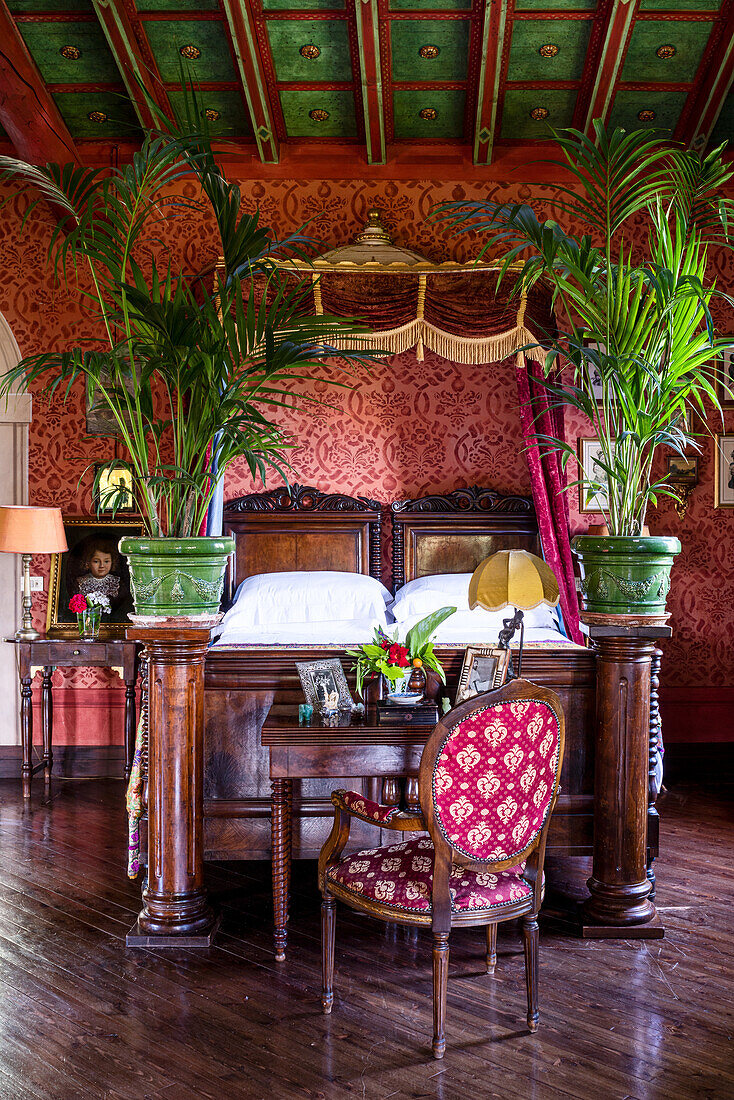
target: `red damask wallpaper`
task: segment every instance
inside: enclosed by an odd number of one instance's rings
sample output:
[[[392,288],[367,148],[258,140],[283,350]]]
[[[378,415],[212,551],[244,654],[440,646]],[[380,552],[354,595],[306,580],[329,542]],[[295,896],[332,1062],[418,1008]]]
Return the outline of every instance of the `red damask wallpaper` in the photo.
[[[383,501],[473,484],[488,484],[502,490],[529,492],[529,478],[523,456],[512,365],[507,362],[478,368],[448,362],[427,351],[424,364],[410,352],[365,370],[352,389],[337,389],[315,380],[304,391],[322,401],[286,416],[296,445],[292,453],[293,479],[324,488],[372,495]],[[677,534],[685,546],[675,570],[671,605],[676,635],[666,646],[665,681],[676,686],[734,684],[734,656],[728,631],[734,597],[734,580],[729,560],[734,544],[734,512],[713,508],[713,441],[704,435],[700,482],[683,521],[666,502],[649,518],[652,532]],[[471,185],[425,181],[270,181],[245,181],[242,186],[250,208],[259,205],[264,220],[283,236],[310,220],[309,232],[329,246],[349,241],[361,227],[371,206],[377,206],[398,242],[438,260],[463,257],[471,245],[447,238],[427,218],[434,203],[458,198],[552,199],[556,189],[518,184]],[[15,197],[3,208],[0,247],[0,307],[24,354],[68,346],[74,341],[94,338],[94,326],[72,295],[54,285],[44,257],[50,228],[37,213],[23,234],[19,227],[28,199]],[[30,443],[30,501],[58,505],[69,515],[89,512],[90,464],[115,454],[112,440],[84,440],[84,395],[77,391],[65,403],[61,396],[36,396]],[[169,245],[176,261],[196,272],[217,258],[217,248],[210,221],[205,215],[190,210],[181,215]],[[58,740],[98,742],[119,736],[114,730],[81,730],[70,723]],[[246,469],[234,469],[227,478],[226,495],[231,497],[253,489]],[[97,674],[63,680],[76,706],[83,704],[77,689],[84,684],[102,685]],[[731,283],[734,261],[723,253],[714,258],[721,286]],[[585,530],[590,517],[580,515],[572,492],[572,525],[574,532]],[[45,606],[36,596],[37,626],[45,627]],[[48,574],[48,560],[34,561],[34,572]],[[586,434],[580,426],[569,420],[569,435]]]

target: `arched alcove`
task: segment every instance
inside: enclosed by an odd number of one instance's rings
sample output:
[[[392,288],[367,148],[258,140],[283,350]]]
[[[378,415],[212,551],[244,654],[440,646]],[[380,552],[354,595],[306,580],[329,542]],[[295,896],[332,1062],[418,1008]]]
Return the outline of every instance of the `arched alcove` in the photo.
[[[0,504],[28,504],[28,444],[31,415],[31,396],[26,394],[18,394],[0,400]],[[13,647],[0,642],[0,744],[20,744],[18,682]],[[0,554],[0,589],[6,596],[0,603],[0,639],[12,636],[19,625],[21,560],[18,555]],[[0,375],[4,374],[21,360],[21,355],[17,342],[5,317],[0,313]]]

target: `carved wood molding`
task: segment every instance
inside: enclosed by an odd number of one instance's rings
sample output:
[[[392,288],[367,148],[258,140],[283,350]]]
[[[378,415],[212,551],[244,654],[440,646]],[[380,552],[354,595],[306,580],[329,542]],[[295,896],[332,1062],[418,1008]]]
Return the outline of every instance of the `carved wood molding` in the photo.
[[[248,494],[225,503],[224,509],[225,513],[315,511],[342,512],[379,512],[381,507],[380,502],[364,497],[355,497],[339,493],[326,493],[313,487],[294,484],[265,492]]]
[[[446,494],[438,494],[394,502],[390,506],[393,513],[419,512],[438,513],[507,513],[534,514],[534,505],[530,498],[514,495],[504,495],[494,490],[473,486],[468,488],[455,490]]]

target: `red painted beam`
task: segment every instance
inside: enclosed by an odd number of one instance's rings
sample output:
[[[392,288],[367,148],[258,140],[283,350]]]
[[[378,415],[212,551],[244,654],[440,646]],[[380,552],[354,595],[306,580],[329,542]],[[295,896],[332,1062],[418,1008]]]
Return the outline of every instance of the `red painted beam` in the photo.
[[[385,115],[381,57],[378,0],[362,0],[355,8],[366,147],[369,164],[384,164],[386,159]]]
[[[160,121],[151,108],[143,88],[159,108],[170,118],[172,114],[169,102],[153,57],[141,28],[136,14],[133,19],[122,0],[93,0],[94,9],[117,65],[141,126],[145,129],[158,129]]]
[[[31,55],[4,1],[0,0],[0,122],[10,138],[19,158],[34,164],[79,162],[79,158],[71,135],[55,102],[45,86]]]
[[[508,0],[498,0],[498,2],[486,2],[482,35],[480,70],[474,137],[474,164],[485,165],[491,163],[494,144],[499,128],[499,105],[502,58],[506,35],[511,32],[511,24],[508,18]]]
[[[703,151],[708,143],[724,103],[734,84],[734,3],[730,3],[728,12],[722,25],[714,29],[711,35],[716,35],[717,40],[711,55],[706,50],[699,72],[703,77],[695,95],[691,97],[690,104],[675,135],[676,139],[698,151]]]
[[[255,23],[251,0],[221,0],[226,15],[233,48],[243,90],[247,103],[262,163],[278,163],[280,152],[274,121],[275,115],[262,62],[258,50]]]
[[[639,7],[639,0],[613,0],[598,56],[598,60],[594,59],[591,77],[593,83],[584,114],[579,126],[589,137],[593,137],[593,120],[599,118],[606,123],[614,99],[631,33]],[[582,94],[578,99],[582,103]]]

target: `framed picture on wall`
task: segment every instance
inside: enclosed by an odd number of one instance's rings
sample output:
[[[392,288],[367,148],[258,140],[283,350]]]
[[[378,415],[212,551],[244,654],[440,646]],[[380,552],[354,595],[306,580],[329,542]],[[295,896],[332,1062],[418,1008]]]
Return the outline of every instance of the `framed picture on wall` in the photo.
[[[590,438],[578,438],[579,486],[579,511],[583,513],[601,513],[608,510],[608,494],[599,488],[599,482],[606,482],[606,475],[602,467],[598,464],[601,457],[601,445],[598,439]]]
[[[714,437],[715,472],[714,489],[714,508],[734,508],[734,434],[721,434]]]
[[[717,394],[722,407],[734,408],[734,336],[731,336],[732,346],[723,350],[720,358],[716,364]]]
[[[88,375],[85,386],[85,400],[86,434],[94,436],[119,437],[120,433],[118,424],[107,402],[98,388],[94,388]],[[123,375],[123,384],[126,390],[132,395],[134,390],[132,377],[128,375]],[[110,374],[104,373],[102,380],[105,387],[110,385]]]
[[[455,706],[475,696],[502,686],[506,677],[510,654],[509,649],[500,649],[496,647],[466,647],[455,702]]]
[[[126,559],[119,553],[118,544],[121,537],[143,535],[143,525],[140,519],[111,519],[87,516],[83,517],[63,517],[68,549],[65,553],[52,555],[47,616],[47,634],[51,636],[72,638],[78,635],[77,616],[68,607],[72,596],[78,593],[86,595],[93,591],[101,592],[110,598],[111,612],[103,614],[99,637],[106,639],[123,637],[129,614],[133,609],[129,572]]]

